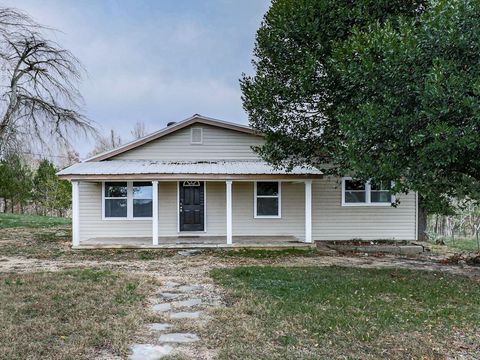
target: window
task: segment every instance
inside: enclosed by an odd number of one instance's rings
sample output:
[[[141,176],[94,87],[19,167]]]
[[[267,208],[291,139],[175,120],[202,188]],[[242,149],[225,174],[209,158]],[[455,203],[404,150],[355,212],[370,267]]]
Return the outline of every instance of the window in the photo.
[[[190,143],[193,144],[202,144],[203,142],[203,130],[202,128],[194,127],[195,128],[191,128],[191,139]]]
[[[133,217],[152,217],[152,184],[148,182],[134,182],[132,187],[133,195]]]
[[[255,182],[254,197],[254,218],[281,218],[281,182]]]
[[[118,218],[127,217],[127,182],[105,182],[105,217],[112,218]]]
[[[103,219],[143,219],[152,217],[153,201],[152,195],[153,193],[152,182],[105,182],[103,189]]]
[[[363,206],[386,205],[390,205],[395,201],[389,190],[387,183],[381,183],[377,184],[368,182],[364,183],[347,177],[342,179],[342,206]]]

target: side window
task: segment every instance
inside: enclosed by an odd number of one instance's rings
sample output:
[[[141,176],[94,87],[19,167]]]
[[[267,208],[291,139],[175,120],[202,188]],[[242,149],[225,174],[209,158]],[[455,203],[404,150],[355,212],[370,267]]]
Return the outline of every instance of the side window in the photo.
[[[255,209],[254,216],[257,218],[277,218],[281,217],[280,211],[281,195],[281,186],[279,182],[255,182]]]
[[[366,203],[366,184],[359,181],[348,179],[344,179],[344,203]]]

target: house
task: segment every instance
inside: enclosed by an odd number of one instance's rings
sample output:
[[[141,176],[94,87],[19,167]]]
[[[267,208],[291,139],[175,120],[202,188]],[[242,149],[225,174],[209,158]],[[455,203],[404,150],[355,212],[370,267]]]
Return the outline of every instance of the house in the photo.
[[[400,204],[396,207],[391,206],[393,199],[385,187],[361,183],[350,178],[336,178],[324,175],[316,169],[297,167],[288,172],[274,168],[260,159],[251,147],[263,143],[264,138],[249,127],[197,115],[176,123],[170,123],[166,128],[112,150],[100,154],[60,171],[58,177],[72,181],[73,203],[72,214],[74,247],[128,246],[150,247],[209,246],[289,245],[311,243],[316,240],[385,239],[415,240],[417,235],[417,197],[415,193],[399,195]]]

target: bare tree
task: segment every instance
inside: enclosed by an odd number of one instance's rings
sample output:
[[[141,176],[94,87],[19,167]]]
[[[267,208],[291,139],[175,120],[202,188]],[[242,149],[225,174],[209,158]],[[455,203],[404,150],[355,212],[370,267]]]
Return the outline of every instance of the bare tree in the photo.
[[[27,15],[14,9],[0,7],[0,59],[1,63],[0,122],[0,153],[10,146],[14,146],[17,142],[32,144],[51,144],[53,139],[56,143],[68,144],[72,134],[95,132],[91,122],[82,114],[81,109],[83,102],[78,86],[83,69],[78,59],[70,52],[43,35],[50,30],[38,24]]]
[[[134,126],[133,131],[132,129],[131,134],[134,140],[144,137],[147,133],[146,132],[146,128],[144,122],[137,122]]]
[[[120,136],[116,134],[114,129],[111,129],[109,135],[105,136],[99,136],[97,137],[95,146],[93,150],[87,154],[87,157],[91,157],[97,154],[110,150],[119,146],[122,144],[122,140]]]

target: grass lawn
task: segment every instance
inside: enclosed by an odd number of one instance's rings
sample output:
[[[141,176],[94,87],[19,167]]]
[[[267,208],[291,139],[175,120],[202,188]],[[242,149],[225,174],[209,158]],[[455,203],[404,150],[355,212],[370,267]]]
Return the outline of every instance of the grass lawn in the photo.
[[[291,268],[277,267],[242,267],[238,268],[213,270],[211,274],[215,281],[226,288],[230,297],[231,307],[221,312],[216,320],[221,359],[301,359],[338,358],[358,359],[397,358],[442,358],[460,337],[464,352],[480,356],[480,335],[478,327],[480,320],[480,282],[469,278],[429,272],[385,269],[362,269],[330,267]]]
[[[147,316],[145,305],[146,296],[154,289],[153,280],[144,280],[130,275],[99,270],[86,269],[52,272],[17,274],[0,274],[0,355],[4,359],[91,359],[101,351],[124,356],[134,334]]]
[[[469,252],[477,252],[479,251],[479,247],[477,242],[476,239],[472,238],[467,239],[465,238],[456,238],[453,240],[450,238],[444,240],[446,246],[453,249],[458,250]]]
[[[72,219],[66,218],[31,215],[16,214],[6,213],[0,213],[0,229],[5,228],[28,227],[32,228],[45,227],[60,225],[70,224]]]

